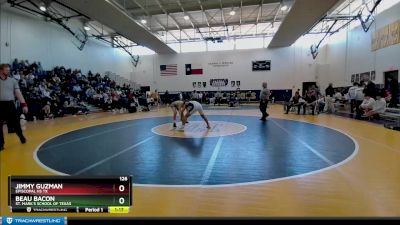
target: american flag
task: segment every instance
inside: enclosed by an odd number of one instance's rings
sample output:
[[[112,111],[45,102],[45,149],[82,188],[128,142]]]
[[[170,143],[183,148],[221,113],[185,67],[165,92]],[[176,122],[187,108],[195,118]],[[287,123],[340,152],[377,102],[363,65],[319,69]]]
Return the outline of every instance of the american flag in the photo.
[[[170,76],[177,75],[177,64],[171,64],[169,65],[160,65],[160,72],[161,76]]]

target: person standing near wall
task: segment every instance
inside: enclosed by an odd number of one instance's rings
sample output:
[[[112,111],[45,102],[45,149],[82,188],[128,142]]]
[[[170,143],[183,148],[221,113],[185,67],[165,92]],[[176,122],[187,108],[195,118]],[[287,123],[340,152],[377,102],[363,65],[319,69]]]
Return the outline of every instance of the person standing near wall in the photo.
[[[376,98],[377,92],[376,86],[375,83],[373,83],[370,79],[367,83],[367,84],[364,91],[365,91],[367,95],[374,99]]]
[[[361,82],[358,84],[358,88],[355,90],[356,110],[356,119],[360,119],[362,114],[362,110],[360,109],[360,105],[361,105],[364,99],[364,87],[362,83]]]
[[[263,82],[262,84],[262,88],[263,88],[260,93],[260,103],[259,108],[262,114],[262,116],[260,120],[265,121],[266,121],[266,118],[270,115],[267,113],[268,99],[269,101],[270,91],[267,87],[267,82]]]
[[[335,93],[332,82],[331,84],[330,82],[329,85],[325,90],[325,106],[324,111],[328,113],[334,113],[335,110],[334,105],[334,101],[333,97]]]
[[[354,113],[354,109],[356,108],[356,90],[358,87],[358,83],[354,82],[353,86],[349,88],[348,93],[350,101],[351,114],[352,113]]]
[[[398,108],[398,101],[399,85],[398,80],[394,79],[391,77],[388,78],[389,86],[389,90],[391,94],[392,97],[391,97],[389,105],[390,108]]]
[[[332,98],[334,96],[335,92],[333,86],[332,82],[331,84],[330,82],[329,85],[326,89],[325,91],[325,95],[326,97],[330,97]]]
[[[26,143],[26,139],[23,134],[20,124],[19,114],[17,112],[14,101],[16,97],[18,99],[22,108],[24,114],[28,113],[28,108],[24,98],[20,90],[18,83],[15,79],[9,77],[10,69],[9,64],[0,64],[0,123],[1,127],[0,132],[0,151],[4,149],[4,139],[2,126],[5,120],[9,126],[14,128],[15,132],[18,136],[22,144]]]

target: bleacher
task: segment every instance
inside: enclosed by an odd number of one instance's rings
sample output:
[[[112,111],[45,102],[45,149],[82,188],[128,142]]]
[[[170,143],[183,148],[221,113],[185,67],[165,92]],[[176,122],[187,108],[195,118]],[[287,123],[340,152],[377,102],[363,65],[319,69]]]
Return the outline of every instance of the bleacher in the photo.
[[[387,108],[384,113],[379,116],[385,121],[384,125],[386,128],[398,130],[400,127],[400,108]]]

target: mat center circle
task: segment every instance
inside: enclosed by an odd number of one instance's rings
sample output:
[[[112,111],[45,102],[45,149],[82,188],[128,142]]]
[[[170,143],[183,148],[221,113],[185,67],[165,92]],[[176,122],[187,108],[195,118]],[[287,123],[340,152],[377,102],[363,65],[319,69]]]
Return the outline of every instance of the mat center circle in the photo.
[[[204,121],[190,121],[182,130],[180,127],[182,123],[177,123],[177,128],[174,128],[172,123],[168,123],[157,126],[152,128],[152,132],[158,135],[169,137],[184,138],[196,138],[213,137],[217,137],[233,135],[238,134],[244,132],[247,128],[246,126],[237,123],[224,121],[210,121],[211,128],[208,130]]]

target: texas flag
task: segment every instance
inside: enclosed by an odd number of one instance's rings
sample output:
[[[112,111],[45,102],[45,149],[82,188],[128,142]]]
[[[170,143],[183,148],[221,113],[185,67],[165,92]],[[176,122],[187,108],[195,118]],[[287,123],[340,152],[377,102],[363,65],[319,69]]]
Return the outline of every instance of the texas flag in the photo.
[[[201,65],[195,64],[185,64],[186,74],[187,75],[201,75],[203,74],[203,70]]]

